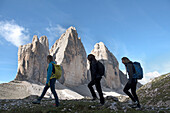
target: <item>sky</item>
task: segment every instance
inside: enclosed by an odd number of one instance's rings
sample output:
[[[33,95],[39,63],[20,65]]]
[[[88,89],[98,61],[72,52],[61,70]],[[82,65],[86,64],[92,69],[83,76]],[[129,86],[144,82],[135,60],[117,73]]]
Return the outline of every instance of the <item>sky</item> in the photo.
[[[106,46],[114,55],[117,59],[119,63],[119,68],[125,73],[125,67],[121,62],[121,58],[125,56],[131,60],[140,62],[144,70],[144,78],[140,82],[144,84],[153,78],[170,72],[170,12],[170,0],[0,0],[0,70],[0,83],[12,81],[15,77],[17,72],[18,62],[18,47],[27,43],[31,43],[34,35],[38,35],[39,38],[44,35],[49,38],[49,50],[56,40],[59,39],[62,33],[71,26],[75,27],[78,33],[78,35],[81,39],[86,50],[88,55],[94,47],[95,43],[103,42]]]

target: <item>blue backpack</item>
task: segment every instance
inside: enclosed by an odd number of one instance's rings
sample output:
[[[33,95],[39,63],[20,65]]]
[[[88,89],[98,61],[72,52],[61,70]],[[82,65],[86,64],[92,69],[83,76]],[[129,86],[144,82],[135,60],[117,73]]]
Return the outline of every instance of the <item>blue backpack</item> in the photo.
[[[134,62],[133,65],[135,69],[135,75],[134,73],[133,78],[142,79],[143,77],[143,70],[139,62]]]

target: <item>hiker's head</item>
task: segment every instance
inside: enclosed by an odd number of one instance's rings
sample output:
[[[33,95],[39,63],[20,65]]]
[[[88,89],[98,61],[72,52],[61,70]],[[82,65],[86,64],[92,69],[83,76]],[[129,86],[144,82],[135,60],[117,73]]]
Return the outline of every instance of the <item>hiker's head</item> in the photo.
[[[49,64],[52,60],[53,62],[53,57],[50,55],[48,55],[47,57],[47,61]]]
[[[91,61],[95,60],[95,56],[93,54],[89,54],[88,57],[88,59],[91,63]]]
[[[123,57],[122,59],[122,63],[125,64],[131,61],[126,57]]]

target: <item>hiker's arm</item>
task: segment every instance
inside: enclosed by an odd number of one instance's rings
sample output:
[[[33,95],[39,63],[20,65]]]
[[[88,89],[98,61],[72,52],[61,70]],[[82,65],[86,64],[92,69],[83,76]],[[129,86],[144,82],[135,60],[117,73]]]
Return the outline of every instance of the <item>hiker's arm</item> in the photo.
[[[48,84],[49,81],[52,73],[52,64],[50,63],[48,67],[47,76],[46,84]]]
[[[129,78],[129,83],[133,82],[132,81],[133,75],[133,64],[129,64],[127,65]]]
[[[96,77],[97,71],[96,73],[97,69],[96,63],[92,63],[91,67],[92,65],[91,70],[92,78],[93,80],[97,78]]]

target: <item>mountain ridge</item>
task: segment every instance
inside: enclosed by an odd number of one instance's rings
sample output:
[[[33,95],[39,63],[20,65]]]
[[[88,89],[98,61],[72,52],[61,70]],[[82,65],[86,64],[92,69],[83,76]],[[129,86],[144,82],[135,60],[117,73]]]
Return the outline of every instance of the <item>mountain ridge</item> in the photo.
[[[151,106],[149,105],[154,106],[161,106],[170,107],[170,73],[166,74],[165,74],[155,78],[151,81],[148,83],[144,85],[140,88],[139,89],[137,92],[139,96],[139,97],[142,101],[141,102],[146,105]]]

